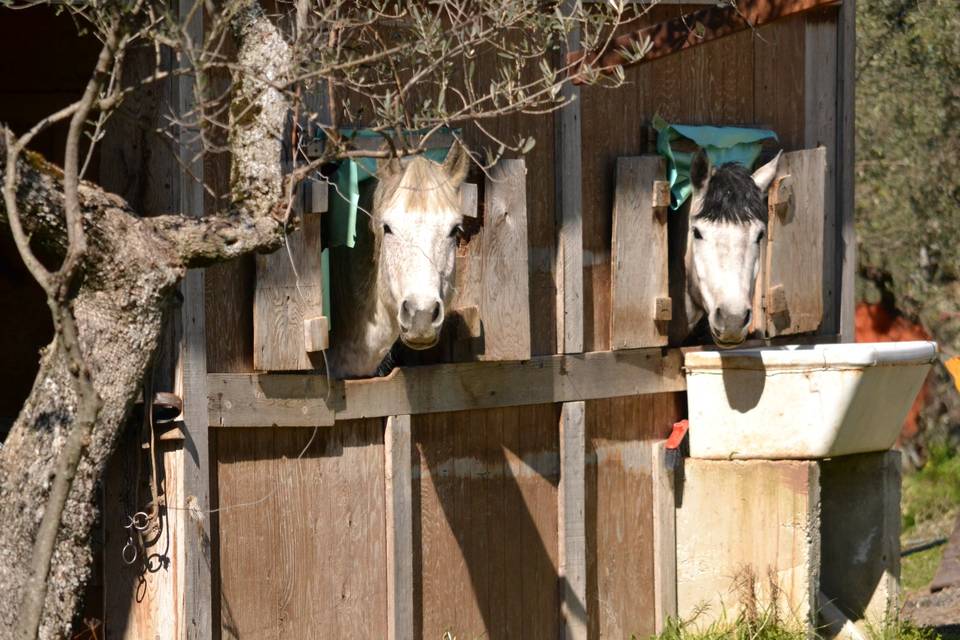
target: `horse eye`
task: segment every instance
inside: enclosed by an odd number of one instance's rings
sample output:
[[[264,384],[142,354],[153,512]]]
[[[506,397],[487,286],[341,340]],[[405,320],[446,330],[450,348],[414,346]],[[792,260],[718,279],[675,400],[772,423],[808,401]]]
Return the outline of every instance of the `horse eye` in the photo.
[[[698,228],[694,227],[693,232],[694,238],[698,240],[702,240],[703,238],[702,234]]]
[[[756,242],[758,245],[764,239],[765,235],[765,231],[761,230],[758,235]]]
[[[448,236],[452,238],[463,232],[463,228],[459,225],[455,225],[451,230]]]
[[[393,233],[392,230],[389,225],[385,224],[383,226],[383,231],[385,235],[389,235]]]

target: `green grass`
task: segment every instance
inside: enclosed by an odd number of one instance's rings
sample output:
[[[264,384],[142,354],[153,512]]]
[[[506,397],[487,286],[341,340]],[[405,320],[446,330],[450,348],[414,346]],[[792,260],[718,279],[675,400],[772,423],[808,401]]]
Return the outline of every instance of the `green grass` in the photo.
[[[694,629],[692,624],[682,622],[670,621],[662,633],[651,638],[651,640],[808,640],[806,631],[791,630],[783,627],[772,619],[763,616],[760,620],[748,621],[741,618],[733,622],[716,622],[703,629]],[[872,630],[867,634],[871,640],[945,640],[933,630],[918,628],[908,623],[902,623],[880,631]],[[638,636],[631,636],[632,640],[639,640]]]
[[[960,512],[960,455],[945,446],[932,446],[928,462],[921,470],[905,476],[903,480],[902,507],[902,529],[901,540],[904,545],[912,541],[927,540],[949,536]],[[944,546],[904,557],[901,563],[901,581],[905,594],[924,589],[933,578],[943,553]]]

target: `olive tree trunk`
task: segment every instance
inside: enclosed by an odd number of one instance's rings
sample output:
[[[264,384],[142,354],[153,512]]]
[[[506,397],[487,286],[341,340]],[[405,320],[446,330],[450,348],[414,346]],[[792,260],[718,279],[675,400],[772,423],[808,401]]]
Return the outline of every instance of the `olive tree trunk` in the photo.
[[[280,134],[289,107],[282,94],[254,78],[282,79],[289,64],[289,47],[253,1],[234,18],[239,60],[246,66],[244,81],[237,83],[235,99],[258,115],[254,118],[238,118],[231,131],[233,209],[218,216],[190,219],[191,212],[142,219],[121,199],[89,183],[82,183],[79,191],[87,246],[80,272],[79,285],[69,301],[78,329],[80,348],[103,404],[90,439],[86,444],[63,511],[46,584],[40,638],[66,638],[91,569],[90,532],[96,516],[95,498],[98,481],[136,398],[152,355],[159,345],[164,316],[187,269],[230,259],[248,252],[274,250],[284,242]],[[41,353],[40,369],[31,392],[0,452],[0,639],[15,629],[23,602],[37,533],[58,468],[61,450],[74,424],[78,402],[68,367],[70,361],[55,342]],[[17,164],[17,203],[23,227],[42,251],[61,256],[67,245],[61,170],[35,155],[23,153]],[[0,222],[7,223],[7,212],[0,201]],[[6,157],[5,143],[0,139],[0,157]]]

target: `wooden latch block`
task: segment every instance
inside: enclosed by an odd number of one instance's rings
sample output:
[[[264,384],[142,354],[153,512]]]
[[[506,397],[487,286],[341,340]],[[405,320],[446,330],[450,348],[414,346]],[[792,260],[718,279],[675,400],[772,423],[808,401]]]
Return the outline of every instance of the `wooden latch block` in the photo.
[[[775,213],[783,218],[793,199],[793,179],[791,175],[786,174],[776,178],[772,184],[768,196],[768,206],[771,214]]]
[[[314,353],[322,351],[328,348],[329,344],[329,322],[327,316],[319,316],[310,318],[303,320],[304,332],[304,340],[305,350],[309,353]]]
[[[781,283],[768,289],[766,303],[768,316],[774,316],[786,312],[788,309],[787,299],[784,287]]]
[[[458,329],[457,337],[460,339],[470,339],[480,337],[482,328],[481,325],[481,318],[478,306],[469,306],[457,309],[457,313],[461,319]]]
[[[668,322],[672,320],[672,299],[669,297],[658,297],[655,301],[655,308],[654,317],[656,322]]]
[[[654,182],[653,188],[652,205],[655,208],[661,208],[668,207],[671,201],[670,186],[669,182],[658,180]]]

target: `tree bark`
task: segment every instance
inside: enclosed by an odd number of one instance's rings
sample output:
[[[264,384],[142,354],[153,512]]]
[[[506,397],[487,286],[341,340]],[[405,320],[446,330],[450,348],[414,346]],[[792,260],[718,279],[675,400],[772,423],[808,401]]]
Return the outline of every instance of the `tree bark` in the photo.
[[[95,519],[96,486],[140,389],[142,380],[160,341],[164,311],[175,301],[177,286],[188,268],[219,262],[252,251],[274,250],[283,243],[283,211],[280,135],[289,105],[281,94],[256,81],[246,81],[235,92],[235,97],[257,116],[237,119],[230,137],[235,169],[231,178],[235,200],[232,212],[199,219],[174,214],[140,219],[123,200],[89,183],[80,183],[79,192],[87,248],[79,268],[78,287],[70,302],[78,327],[80,347],[103,405],[81,460],[63,512],[49,576],[40,638],[66,638],[92,565],[88,539]],[[0,450],[0,639],[15,629],[34,543],[53,480],[57,459],[76,418],[77,403],[66,354],[53,343],[41,353],[41,366],[30,395]],[[17,200],[22,224],[35,245],[61,259],[68,244],[61,171],[38,156],[24,152],[18,161]],[[240,55],[256,77],[278,80],[285,71],[289,58],[287,45],[253,1],[234,18]],[[0,202],[0,223],[7,223],[5,207]],[[0,139],[0,157],[6,157],[5,143]]]

